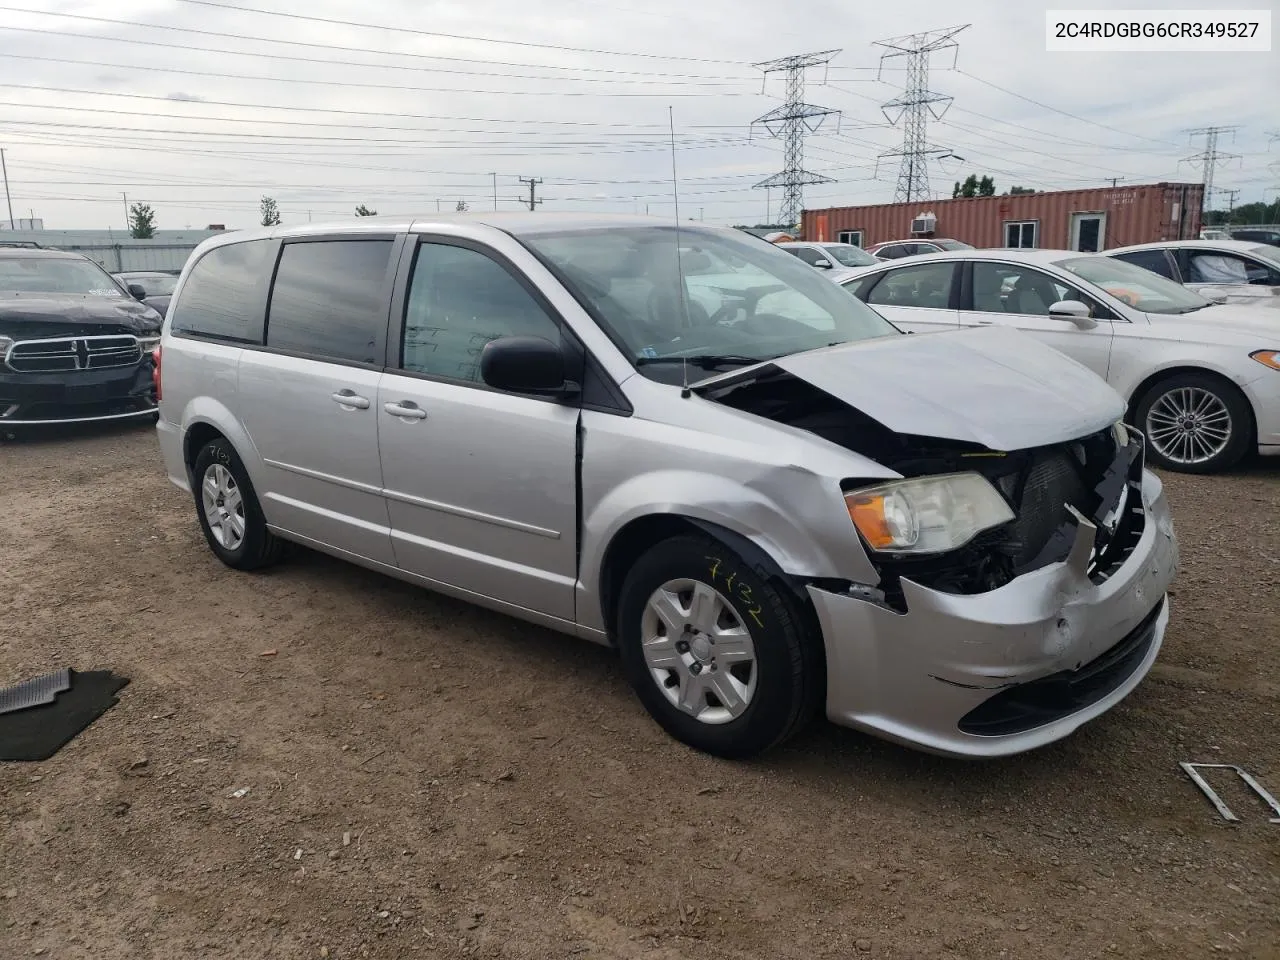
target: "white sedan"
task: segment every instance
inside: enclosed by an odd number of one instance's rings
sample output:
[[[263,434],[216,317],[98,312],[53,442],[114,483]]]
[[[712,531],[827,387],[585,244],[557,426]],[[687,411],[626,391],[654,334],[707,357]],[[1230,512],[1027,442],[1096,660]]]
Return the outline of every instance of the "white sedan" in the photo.
[[[873,267],[843,271],[830,277],[903,329],[915,333],[992,325],[1015,327],[1037,337],[1103,376],[1129,403],[1131,422],[1147,435],[1149,460],[1155,465],[1184,472],[1209,473],[1229,469],[1254,447],[1262,455],[1280,455],[1280,314],[1269,308],[1212,302],[1181,285],[1142,268],[1106,256],[1069,251],[1012,249],[955,251],[906,258]]]
[[[1227,301],[1280,308],[1280,248],[1241,239],[1166,241],[1129,246],[1106,251],[1106,255],[1147,269],[1185,285],[1212,299],[1217,299],[1218,292]]]

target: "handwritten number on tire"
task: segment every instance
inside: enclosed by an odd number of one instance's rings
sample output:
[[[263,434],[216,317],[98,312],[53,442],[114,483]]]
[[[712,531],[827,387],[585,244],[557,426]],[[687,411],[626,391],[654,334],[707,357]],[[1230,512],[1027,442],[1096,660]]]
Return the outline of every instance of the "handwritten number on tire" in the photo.
[[[760,627],[764,626],[760,615],[762,611],[762,605],[754,600],[752,589],[748,584],[739,582],[735,592],[734,585],[738,578],[738,571],[734,570],[724,577],[725,592],[731,597],[735,597],[746,605],[746,612]],[[703,558],[710,562],[709,572],[712,585],[716,585],[723,562],[722,558],[708,556]]]

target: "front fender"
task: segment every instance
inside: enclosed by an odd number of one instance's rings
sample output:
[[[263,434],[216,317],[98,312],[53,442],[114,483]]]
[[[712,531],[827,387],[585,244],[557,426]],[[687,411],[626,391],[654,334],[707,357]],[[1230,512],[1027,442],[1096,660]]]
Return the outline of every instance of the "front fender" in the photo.
[[[617,535],[632,522],[647,517],[680,517],[716,525],[744,538],[768,556],[783,574],[800,577],[835,577],[875,583],[879,578],[862,548],[845,509],[838,482],[796,466],[760,465],[758,474],[742,480],[694,470],[665,469],[632,476],[603,494],[593,503],[584,503],[582,550],[580,565],[579,621],[583,626],[605,630],[599,587],[606,553]]]

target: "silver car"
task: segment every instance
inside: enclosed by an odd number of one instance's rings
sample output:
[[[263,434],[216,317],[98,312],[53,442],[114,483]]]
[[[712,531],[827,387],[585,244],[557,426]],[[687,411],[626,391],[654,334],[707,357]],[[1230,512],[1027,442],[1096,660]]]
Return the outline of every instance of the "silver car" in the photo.
[[[162,333],[159,440],[171,481],[190,492],[209,547],[227,565],[248,571],[276,561],[288,540],[541,625],[615,647],[642,703],[672,736],[711,754],[745,758],[784,740],[820,709],[836,722],[939,754],[992,757],[1054,742],[1121,701],[1146,675],[1161,647],[1178,550],[1161,481],[1143,468],[1143,437],[1122,424],[1122,399],[1085,367],[1016,332],[993,330],[910,337],[795,257],[734,231],[637,219],[535,214],[363,221],[243,232],[207,239],[186,264]]]
[[[1201,295],[1225,302],[1280,308],[1280,247],[1235,239],[1189,240],[1157,242],[1106,250],[1106,255],[1149,270],[1176,282],[1182,283]]]

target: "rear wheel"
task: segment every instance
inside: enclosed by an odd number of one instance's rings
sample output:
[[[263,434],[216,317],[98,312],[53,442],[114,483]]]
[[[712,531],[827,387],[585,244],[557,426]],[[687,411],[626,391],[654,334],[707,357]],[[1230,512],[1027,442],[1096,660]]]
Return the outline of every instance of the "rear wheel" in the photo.
[[[1253,422],[1248,401],[1234,385],[1213,375],[1196,373],[1180,373],[1159,381],[1145,393],[1136,408],[1137,424],[1147,437],[1149,463],[1173,471],[1203,474],[1223,471],[1237,464],[1249,449],[1253,433]]]
[[[671,736],[697,749],[728,758],[745,758],[759,753],[793,735],[814,715],[821,698],[820,643],[811,634],[798,603],[775,582],[765,579],[739,556],[708,537],[681,536],[656,545],[633,565],[620,592],[617,631],[621,657],[630,682],[649,712]]]
[[[281,554],[282,542],[269,531],[254,490],[242,462],[229,442],[220,437],[207,443],[198,453],[193,469],[196,506],[201,528],[212,551],[225,565],[242,570],[258,569],[276,562]]]

